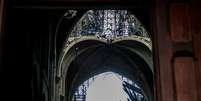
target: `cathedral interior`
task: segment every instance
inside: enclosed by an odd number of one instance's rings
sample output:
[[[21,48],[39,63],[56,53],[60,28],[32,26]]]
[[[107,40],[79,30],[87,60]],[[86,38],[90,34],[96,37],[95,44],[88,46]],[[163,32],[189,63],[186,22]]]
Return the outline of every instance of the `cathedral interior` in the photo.
[[[201,101],[201,5],[200,0],[0,0],[0,97],[0,101],[89,101]]]

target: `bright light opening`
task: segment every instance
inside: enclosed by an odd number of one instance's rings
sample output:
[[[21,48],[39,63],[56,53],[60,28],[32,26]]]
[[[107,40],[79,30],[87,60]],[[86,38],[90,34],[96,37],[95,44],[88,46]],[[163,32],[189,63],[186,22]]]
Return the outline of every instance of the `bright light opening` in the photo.
[[[132,81],[127,78],[120,75],[116,73],[112,72],[106,72],[101,74],[100,74],[93,77],[89,79],[79,86],[73,97],[73,101],[145,101],[145,99],[142,91],[139,86],[138,86]]]
[[[96,77],[95,81],[91,84],[87,90],[86,95],[86,101],[126,101],[127,99],[126,93],[123,90],[122,82],[118,77],[116,74],[109,72],[111,73],[106,73],[100,74],[100,75]]]

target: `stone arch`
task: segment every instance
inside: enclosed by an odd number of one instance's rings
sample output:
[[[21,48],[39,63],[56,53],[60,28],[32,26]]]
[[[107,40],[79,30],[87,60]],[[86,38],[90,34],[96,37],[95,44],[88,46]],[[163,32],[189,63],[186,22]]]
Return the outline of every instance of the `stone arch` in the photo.
[[[134,28],[136,28],[138,33],[136,34],[132,34],[124,35],[117,36],[107,37],[107,35],[102,35],[102,33],[97,34],[86,34],[88,33],[82,34],[78,34],[73,32],[75,29],[69,34],[66,40],[65,45],[62,50],[60,54],[59,60],[57,65],[56,74],[56,94],[58,101],[60,100],[60,95],[64,96],[64,99],[68,100],[67,99],[69,95],[67,94],[65,90],[72,90],[70,89],[66,89],[66,79],[69,74],[67,73],[73,62],[81,55],[88,51],[96,51],[97,48],[103,47],[114,46],[120,48],[129,53],[139,57],[142,61],[145,61],[143,63],[147,65],[147,69],[141,70],[142,74],[139,74],[144,76],[145,72],[148,71],[151,78],[152,79],[144,77],[146,78],[143,79],[150,79],[150,81],[143,80],[143,84],[146,85],[146,91],[149,96],[150,100],[152,100],[154,96],[150,93],[154,91],[151,89],[153,85],[151,83],[153,83],[153,70],[152,53],[152,45],[151,40],[148,34],[137,19],[136,19],[134,15],[134,19],[137,27]],[[76,26],[73,28],[76,28],[84,18],[85,14],[78,22]],[[132,44],[140,47],[138,47],[138,48],[130,46]],[[151,82],[149,85],[148,82]],[[129,54],[125,55],[128,56],[128,55]],[[141,32],[138,31],[140,30]],[[133,59],[128,59],[131,60]],[[142,76],[141,79],[143,78]]]
[[[141,82],[138,84],[142,84],[141,86],[146,89],[146,92],[147,96],[149,91],[149,97],[151,101],[151,95],[150,91],[147,90],[152,86],[147,87],[149,86],[146,84],[152,84],[147,82],[144,77],[142,77],[143,74],[144,76],[145,71],[143,70],[139,70],[139,71],[137,70],[141,67],[149,68],[149,67],[146,63],[141,61],[142,64],[144,64],[144,66],[141,66],[137,68],[133,69],[132,67],[138,66],[140,64],[135,64],[134,60],[129,57],[128,59],[128,54],[123,54],[125,55],[121,58],[125,59],[126,61],[123,62],[127,62],[131,62],[126,64],[131,64],[128,66],[126,66],[125,63],[123,64],[119,64],[120,61],[112,60],[111,61],[115,63],[111,64],[106,63],[106,67],[108,66],[111,67],[109,66],[113,67],[112,66],[114,67],[110,69],[113,71],[115,71],[114,69],[120,73],[122,73],[122,74],[127,76],[129,75],[131,77],[136,77],[135,79],[133,78],[132,80]],[[97,70],[102,66],[105,66],[103,65],[101,65],[100,62],[95,62],[96,63],[92,63],[96,65],[94,66],[93,65],[90,69],[86,69],[89,67],[85,67],[91,63],[87,63],[84,65],[80,65],[80,68],[84,68],[78,71],[80,72],[81,70],[83,74],[80,76],[75,76],[75,79],[72,81],[77,81],[80,83],[74,83],[71,85],[77,85],[83,82],[83,80],[82,80],[85,75],[90,73],[94,71],[91,70],[91,68],[94,68],[95,70],[96,73],[94,74],[95,75],[97,73],[101,73],[102,71],[106,71],[109,69],[107,68],[106,68],[103,70],[103,68],[99,70],[101,71]],[[150,69],[148,73],[146,70],[146,75],[147,75],[146,79],[150,79],[151,78],[153,77],[152,72]],[[116,68],[119,67],[124,67],[122,66],[126,67],[128,67],[127,69],[125,68]],[[69,90],[67,91],[72,91],[72,89],[66,89],[66,91]],[[94,76],[92,75],[88,76],[86,76],[86,78],[89,77],[88,78],[92,76]],[[137,74],[134,72],[132,71],[138,71],[138,73]],[[131,54],[135,54],[136,57],[138,55],[134,53],[133,53]],[[71,68],[73,68],[73,66],[68,67]],[[70,96],[70,94],[65,95],[68,96]],[[127,60],[126,58],[122,58],[124,57],[127,57]],[[115,59],[118,57],[114,57]],[[78,78],[82,78],[81,80]],[[104,62],[101,62],[102,63],[104,64]],[[76,74],[79,75],[79,74],[80,73]],[[144,80],[142,80],[143,78],[144,78]],[[74,86],[75,88],[77,87],[75,86]],[[124,72],[122,71],[125,70]],[[97,54],[96,52],[95,54]],[[98,56],[97,58],[99,58]],[[91,61],[90,59],[89,61]],[[135,73],[136,75],[134,75]],[[148,78],[149,76],[150,78]],[[66,82],[68,82],[67,80]],[[140,56],[139,57],[140,59]],[[87,71],[84,71],[85,70]]]

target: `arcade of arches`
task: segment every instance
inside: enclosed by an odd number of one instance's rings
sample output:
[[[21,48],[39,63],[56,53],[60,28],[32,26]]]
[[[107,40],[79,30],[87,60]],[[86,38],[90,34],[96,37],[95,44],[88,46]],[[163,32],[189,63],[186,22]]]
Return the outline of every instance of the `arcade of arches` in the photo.
[[[91,101],[87,95],[96,79],[101,78],[100,75],[110,76],[112,82],[120,81],[121,91],[125,94],[126,98],[122,98],[121,101],[201,101],[201,50],[200,46],[201,42],[201,11],[200,2],[196,0],[74,0],[12,0],[8,1],[4,0],[0,0],[0,64],[1,92],[2,96],[0,99],[6,99],[6,101],[15,100],[38,101]]]

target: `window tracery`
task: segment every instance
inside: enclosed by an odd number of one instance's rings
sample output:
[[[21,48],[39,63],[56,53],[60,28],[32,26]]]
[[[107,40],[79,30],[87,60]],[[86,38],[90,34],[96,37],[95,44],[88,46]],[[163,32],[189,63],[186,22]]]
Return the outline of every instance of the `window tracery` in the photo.
[[[147,32],[143,27],[141,24],[134,15],[130,14],[127,10],[90,10],[86,12],[86,13],[78,22],[74,27],[71,32],[70,35],[70,37],[91,36],[89,35],[97,36],[98,38],[102,38],[108,40],[112,40],[118,37],[127,37],[133,35],[142,37],[149,38],[149,36]]]

